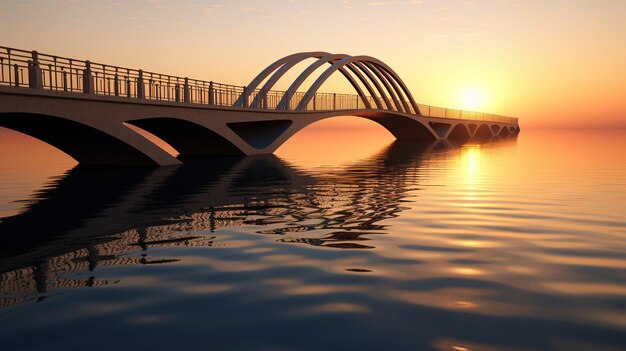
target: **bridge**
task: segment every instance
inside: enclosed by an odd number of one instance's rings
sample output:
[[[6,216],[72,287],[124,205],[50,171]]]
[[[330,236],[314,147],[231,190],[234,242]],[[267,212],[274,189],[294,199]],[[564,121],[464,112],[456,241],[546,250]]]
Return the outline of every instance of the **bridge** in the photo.
[[[368,56],[352,56],[322,52],[303,52],[281,58],[263,70],[245,87],[174,76],[0,46],[0,126],[15,130],[37,138],[61,150],[82,164],[163,166],[179,164],[188,156],[211,155],[251,155],[272,153],[293,135],[312,123],[337,116],[357,116],[379,123],[399,140],[413,140],[417,143],[430,143],[440,140],[462,142],[472,139],[514,136],[520,132],[517,118],[417,104],[408,88],[394,71],[382,61]],[[341,74],[355,90],[356,94],[323,93],[318,91],[325,81],[335,73]],[[315,60],[299,74],[286,91],[273,90],[274,84],[300,63],[311,59]],[[134,126],[156,135],[179,152],[179,158],[174,157],[129,126]],[[315,78],[307,91],[300,91],[300,86],[310,78]],[[313,74],[328,65],[318,77]]]

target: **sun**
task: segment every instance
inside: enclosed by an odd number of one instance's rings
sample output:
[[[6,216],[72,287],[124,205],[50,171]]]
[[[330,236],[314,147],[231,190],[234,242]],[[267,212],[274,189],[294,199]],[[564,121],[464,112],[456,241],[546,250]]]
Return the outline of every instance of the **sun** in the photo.
[[[460,90],[458,96],[458,103],[461,109],[465,110],[476,111],[483,111],[487,103],[488,98],[486,92],[482,89],[477,87],[468,87]]]

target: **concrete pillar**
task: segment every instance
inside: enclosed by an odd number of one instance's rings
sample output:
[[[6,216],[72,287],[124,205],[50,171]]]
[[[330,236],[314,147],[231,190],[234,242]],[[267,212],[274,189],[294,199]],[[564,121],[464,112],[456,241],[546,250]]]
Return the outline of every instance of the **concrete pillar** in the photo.
[[[183,98],[185,103],[189,103],[190,101],[190,89],[187,76],[184,79],[183,94]]]
[[[38,56],[38,51],[32,51],[32,61],[29,61],[29,87],[35,89],[43,89],[43,80],[42,71],[39,65]]]
[[[94,92],[94,80],[91,69],[91,65],[90,61],[86,61],[85,63],[86,67],[83,71],[83,93],[88,94],[93,94]]]
[[[140,99],[144,99],[145,97],[145,89],[143,75],[143,70],[140,69],[138,72],[137,85],[137,98]]]

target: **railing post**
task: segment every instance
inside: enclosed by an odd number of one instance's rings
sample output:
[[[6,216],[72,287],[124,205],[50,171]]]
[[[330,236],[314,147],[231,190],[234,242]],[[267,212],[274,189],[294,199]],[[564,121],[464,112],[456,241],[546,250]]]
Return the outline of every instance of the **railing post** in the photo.
[[[336,110],[336,93],[333,93],[333,110]]]
[[[68,90],[68,85],[67,72],[63,70],[63,88],[66,93]]]
[[[183,94],[183,98],[185,103],[189,103],[190,101],[190,92],[189,88],[188,79],[186,76],[184,79]]]
[[[94,93],[94,81],[91,69],[91,65],[90,61],[86,61],[85,63],[86,67],[83,71],[83,93],[87,94],[91,94]]]
[[[19,74],[19,68],[17,64],[14,64],[14,68],[15,86],[18,87],[19,87],[20,83]]]
[[[137,98],[140,99],[145,99],[145,89],[143,75],[143,70],[140,69],[138,72],[137,85]]]
[[[268,90],[262,90],[262,108],[264,109],[268,109],[268,103],[267,99],[268,95]]]
[[[175,100],[176,102],[180,102],[180,85],[181,84],[177,83],[175,85]]]
[[[208,104],[210,105],[214,105],[215,101],[214,100],[214,90],[213,83],[211,80],[209,83],[209,91]]]
[[[29,87],[35,89],[43,89],[43,78],[41,69],[39,65],[38,56],[38,51],[32,51],[32,61],[29,62]]]
[[[243,93],[241,93],[241,106],[244,107],[248,107],[248,87],[244,86],[243,89]]]
[[[119,96],[119,78],[117,70],[117,68],[116,67],[116,72],[114,78],[114,94],[116,97]]]

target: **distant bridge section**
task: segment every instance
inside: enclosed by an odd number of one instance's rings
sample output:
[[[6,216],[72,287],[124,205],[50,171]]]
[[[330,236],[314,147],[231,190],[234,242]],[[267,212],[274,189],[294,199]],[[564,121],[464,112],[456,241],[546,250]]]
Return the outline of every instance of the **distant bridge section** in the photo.
[[[417,103],[404,82],[389,66],[374,57],[312,52],[298,53],[281,58],[266,68],[245,87],[180,77],[4,47],[0,47],[0,125],[25,133],[57,147],[81,163],[121,165],[178,165],[186,156],[236,154],[249,155],[271,153],[297,132],[314,122],[337,116],[357,116],[375,121],[390,131],[397,139],[410,139],[420,143],[447,140],[454,142],[516,135],[520,132],[517,118],[430,106]],[[323,93],[318,91],[325,81],[335,73],[341,74],[355,90],[356,94]],[[312,63],[301,72],[286,91],[273,90],[274,85],[288,72],[302,62],[311,59]],[[181,157],[175,158],[128,126],[139,127],[159,137],[178,151]],[[309,77],[315,80],[305,92],[299,90]],[[314,76],[324,66],[322,73]]]

